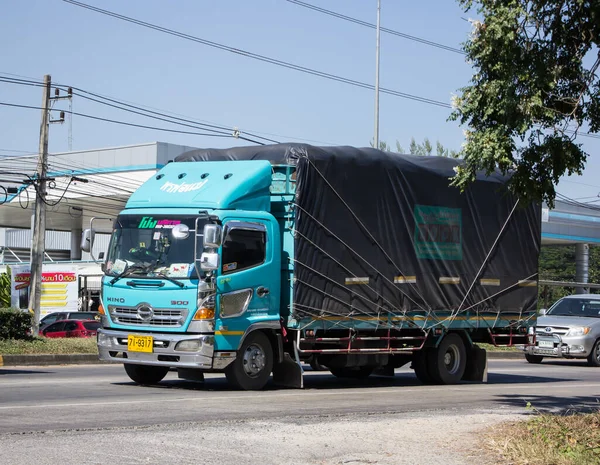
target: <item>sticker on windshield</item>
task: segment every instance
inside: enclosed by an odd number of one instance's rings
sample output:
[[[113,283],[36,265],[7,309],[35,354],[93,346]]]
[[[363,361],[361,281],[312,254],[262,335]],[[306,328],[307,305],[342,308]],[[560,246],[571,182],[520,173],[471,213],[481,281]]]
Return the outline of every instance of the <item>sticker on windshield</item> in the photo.
[[[168,219],[156,220],[151,216],[143,216],[138,225],[138,229],[172,229],[175,225],[181,224],[181,220],[172,220]]]
[[[171,277],[187,277],[189,273],[190,265],[186,263],[174,263],[176,264],[171,264],[169,268],[168,275]]]
[[[231,262],[233,263],[225,264],[223,266],[223,272],[230,271],[237,269],[237,262]]]
[[[153,240],[155,240],[155,241],[160,239],[161,237],[161,233],[162,232],[159,231],[155,232],[153,236]]]
[[[117,259],[114,263],[110,271],[113,274],[120,274],[125,270],[127,263],[126,261],[119,259]]]

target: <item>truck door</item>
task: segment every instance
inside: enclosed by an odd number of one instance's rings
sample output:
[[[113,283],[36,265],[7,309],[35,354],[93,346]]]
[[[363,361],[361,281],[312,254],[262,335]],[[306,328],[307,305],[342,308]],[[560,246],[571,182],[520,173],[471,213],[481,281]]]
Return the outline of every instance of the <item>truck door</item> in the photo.
[[[278,247],[273,245],[279,242],[278,230],[273,230],[277,225],[264,220],[248,221],[230,221],[225,224],[222,248],[220,276],[217,278],[218,294],[216,310],[215,350],[236,350],[245,332],[251,326],[279,328],[280,272],[280,256]]]

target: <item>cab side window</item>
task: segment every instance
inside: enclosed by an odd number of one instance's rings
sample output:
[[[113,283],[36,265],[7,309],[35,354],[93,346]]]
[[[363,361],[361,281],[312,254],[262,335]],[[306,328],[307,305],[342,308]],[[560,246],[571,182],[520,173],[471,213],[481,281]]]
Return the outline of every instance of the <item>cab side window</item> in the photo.
[[[266,240],[265,231],[261,229],[249,229],[233,228],[228,230],[222,247],[222,273],[226,274],[241,270],[247,269],[264,263],[266,256]]]

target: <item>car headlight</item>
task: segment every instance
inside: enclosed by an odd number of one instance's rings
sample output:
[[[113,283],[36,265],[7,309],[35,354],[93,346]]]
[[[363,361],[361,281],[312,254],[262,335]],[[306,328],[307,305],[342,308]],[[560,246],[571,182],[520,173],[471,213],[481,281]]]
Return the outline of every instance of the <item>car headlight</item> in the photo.
[[[571,327],[565,336],[581,336],[586,335],[591,331],[591,327]]]

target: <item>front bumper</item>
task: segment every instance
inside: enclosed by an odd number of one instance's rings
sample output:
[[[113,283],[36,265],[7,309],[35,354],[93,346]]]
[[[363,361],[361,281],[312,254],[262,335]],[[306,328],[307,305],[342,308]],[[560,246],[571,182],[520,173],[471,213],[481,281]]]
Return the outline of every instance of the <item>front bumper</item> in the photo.
[[[525,354],[536,355],[547,357],[560,358],[587,358],[592,351],[595,342],[594,338],[590,338],[585,336],[578,336],[570,337],[554,335],[555,336],[547,336],[537,335],[535,345],[528,345],[524,347]]]
[[[133,331],[125,331],[106,329],[99,329],[97,337],[99,358],[104,361],[123,363],[133,363],[147,365],[202,369],[209,370],[219,367],[220,363],[214,364],[214,334],[180,334],[158,333],[137,333]],[[128,334],[134,334],[140,336],[153,336],[153,352],[146,352],[128,351]],[[174,349],[180,341],[198,341],[198,350],[192,352]]]

